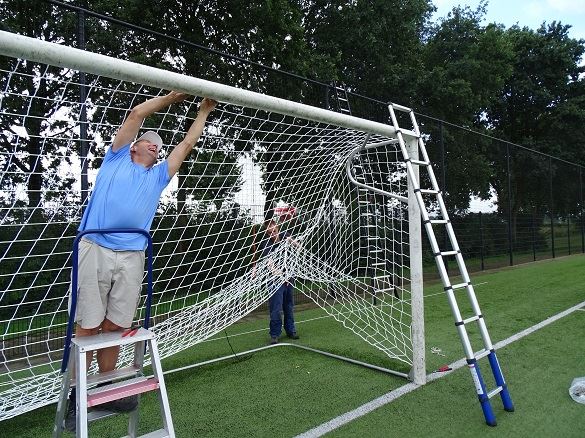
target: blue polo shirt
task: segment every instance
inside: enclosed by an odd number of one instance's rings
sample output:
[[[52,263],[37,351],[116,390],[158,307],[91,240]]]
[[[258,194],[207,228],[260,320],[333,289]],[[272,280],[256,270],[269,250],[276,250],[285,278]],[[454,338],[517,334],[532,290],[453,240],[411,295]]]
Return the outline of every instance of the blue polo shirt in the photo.
[[[168,170],[168,164],[166,160],[150,168],[132,162],[130,152],[130,143],[115,152],[109,149],[98,172],[94,188],[80,224],[79,231],[90,229],[137,228],[149,231],[159,203],[161,193],[170,181]],[[146,237],[140,234],[122,233],[124,234],[89,234],[84,237],[104,247],[114,250],[145,250],[147,243]]]

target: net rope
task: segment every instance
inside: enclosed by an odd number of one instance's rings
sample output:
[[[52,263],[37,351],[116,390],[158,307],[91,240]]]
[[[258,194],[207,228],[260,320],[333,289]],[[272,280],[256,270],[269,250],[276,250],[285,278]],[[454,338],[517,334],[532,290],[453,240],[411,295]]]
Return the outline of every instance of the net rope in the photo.
[[[370,143],[383,142],[389,139],[323,123],[222,103],[210,116],[201,141],[164,192],[151,230],[154,243],[154,287],[152,318],[162,358],[170,356],[210,338],[263,305],[285,278],[276,277],[268,264],[273,263],[295,279],[295,289],[338,322],[394,361],[411,365],[412,360],[407,208],[404,204],[351,184],[346,172],[346,162],[354,150]],[[80,177],[82,142],[88,145],[88,179],[91,186],[110,140],[133,106],[164,91],[141,85],[85,74],[87,97],[79,102],[80,72],[0,57],[0,337],[0,421],[56,401],[60,384],[60,364],[65,333],[72,245],[83,210]],[[356,180],[369,186],[406,196],[406,172],[395,144],[361,150],[352,158],[351,169]],[[182,139],[196,112],[197,99],[192,99],[147,118],[142,129],[157,130],[164,142],[161,159]],[[281,222],[281,228],[291,234],[300,245],[283,244],[267,259],[258,258],[254,269],[253,256],[264,235],[260,228],[268,198],[273,206],[294,206],[295,214]],[[87,140],[82,140],[80,113],[87,112]],[[130,363],[132,350],[122,350],[118,366]],[[138,323],[145,313],[142,299],[136,318]]]

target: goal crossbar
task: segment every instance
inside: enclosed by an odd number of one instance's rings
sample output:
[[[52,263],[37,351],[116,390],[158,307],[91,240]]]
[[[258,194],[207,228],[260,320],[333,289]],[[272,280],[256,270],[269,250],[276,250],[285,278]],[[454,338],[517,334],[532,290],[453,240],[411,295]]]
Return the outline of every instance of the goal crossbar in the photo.
[[[35,62],[92,73],[114,79],[139,83],[163,89],[174,90],[200,96],[204,96],[220,101],[295,117],[301,117],[312,121],[330,124],[389,137],[394,137],[397,133],[392,126],[307,105],[197,78],[103,55],[7,32],[0,30],[0,55],[27,59]]]

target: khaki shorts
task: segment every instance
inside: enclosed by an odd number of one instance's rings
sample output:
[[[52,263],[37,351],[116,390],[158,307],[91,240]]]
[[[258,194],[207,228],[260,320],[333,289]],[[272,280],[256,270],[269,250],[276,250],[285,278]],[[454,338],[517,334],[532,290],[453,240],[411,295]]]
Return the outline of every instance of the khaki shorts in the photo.
[[[132,323],[140,297],[144,272],[145,251],[115,251],[101,246],[83,237],[79,243],[78,262],[78,294],[75,320],[81,328],[88,329],[99,327],[106,318],[113,323],[124,328],[130,327]],[[71,305],[71,293],[69,303]]]

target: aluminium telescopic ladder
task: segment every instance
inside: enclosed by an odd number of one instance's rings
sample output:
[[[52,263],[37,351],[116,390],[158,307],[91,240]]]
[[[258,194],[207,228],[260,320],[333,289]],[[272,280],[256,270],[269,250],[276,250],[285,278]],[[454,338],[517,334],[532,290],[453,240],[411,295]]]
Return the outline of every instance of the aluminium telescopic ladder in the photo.
[[[109,229],[107,230],[86,230],[79,233],[74,240],[72,257],[71,304],[61,370],[62,374],[62,382],[53,432],[53,438],[61,437],[64,427],[64,420],[70,387],[75,385],[76,395],[76,437],[87,438],[89,422],[115,415],[112,411],[99,409],[101,404],[131,396],[138,396],[138,406],[129,414],[128,438],[136,438],[140,403],[139,395],[151,391],[157,391],[163,427],[141,437],[143,438],[171,438],[175,436],[159,354],[154,334],[149,328],[150,312],[152,297],[152,273],[153,253],[152,240],[148,232],[141,229]],[[130,329],[123,332],[111,332],[90,336],[72,338],[77,300],[77,290],[78,278],[77,271],[79,242],[84,235],[103,233],[136,233],[144,235],[147,239],[148,267],[147,274],[148,290],[143,327]],[[134,345],[134,360],[130,366],[90,376],[86,372],[86,352],[123,345]],[[150,353],[153,377],[146,377],[143,372],[144,358],[147,348]],[[99,385],[91,390],[87,387]]]
[[[407,170],[408,177],[413,184],[414,192],[423,222],[455,322],[456,327],[465,353],[466,358],[487,425],[496,426],[496,419],[489,400],[496,395],[500,394],[505,411],[514,412],[514,407],[492,343],[472,284],[439,187],[413,111],[409,108],[391,103],[389,109],[391,121],[394,127]],[[496,385],[495,389],[488,392],[477,361],[487,355]],[[473,323],[477,324],[483,343],[483,348],[476,353],[472,348],[466,326]],[[452,284],[445,265],[445,257],[455,257],[462,280],[460,284]],[[456,292],[462,290],[466,291],[473,314],[465,319],[461,314],[457,300]],[[435,234],[433,226],[444,226],[452,248],[448,250],[440,250]],[[431,188],[427,189],[421,188],[416,177],[415,166],[426,169]],[[411,158],[405,143],[404,133],[416,141],[420,157]],[[439,207],[441,217],[431,219],[424,196],[431,197]],[[400,129],[395,111],[406,113],[409,117],[413,130]]]

